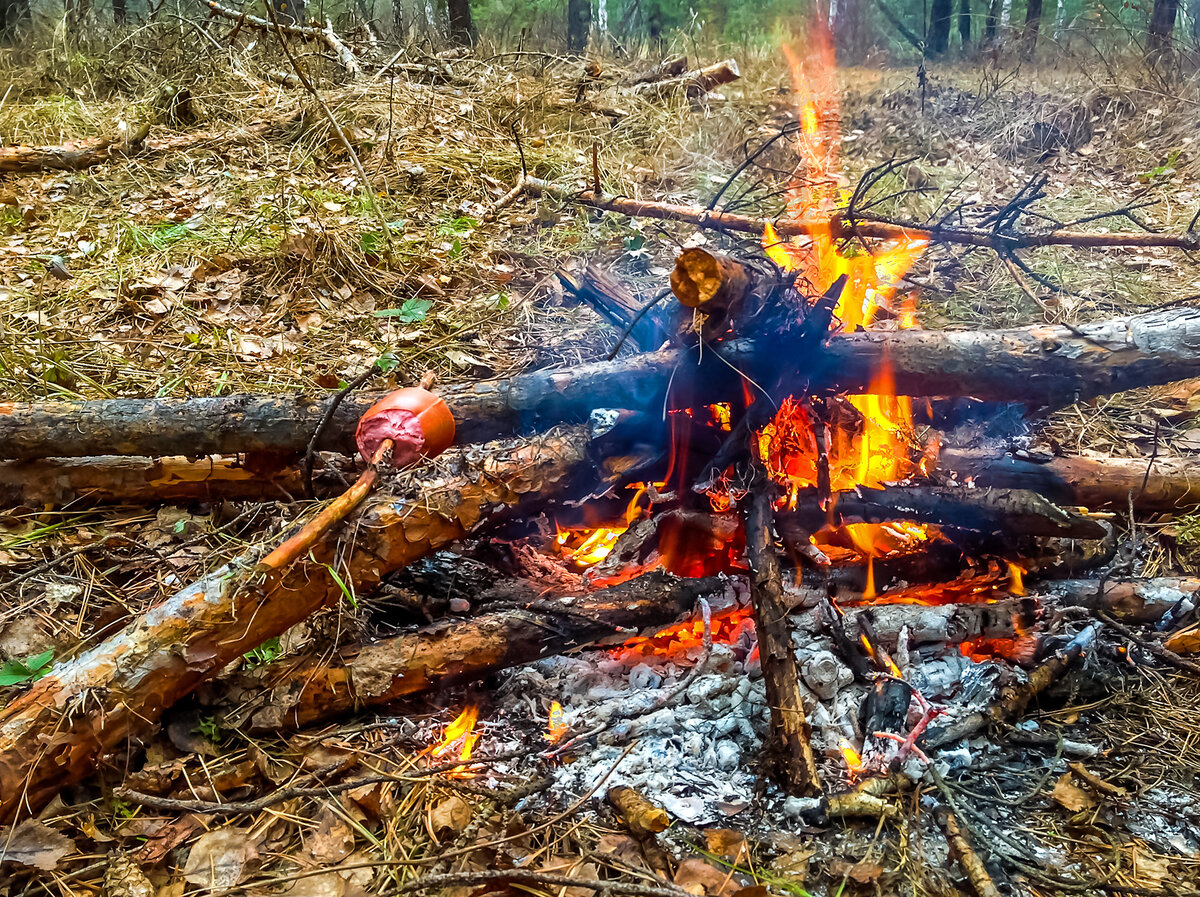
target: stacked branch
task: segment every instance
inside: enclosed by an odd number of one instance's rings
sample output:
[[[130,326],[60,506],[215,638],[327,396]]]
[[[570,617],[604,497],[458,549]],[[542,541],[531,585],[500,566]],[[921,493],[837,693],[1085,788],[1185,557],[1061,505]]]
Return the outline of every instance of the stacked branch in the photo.
[[[1076,328],[1048,325],[1003,330],[862,332],[831,334],[812,380],[815,389],[866,393],[885,363],[893,371],[896,394],[919,396],[962,396],[1054,407],[1124,390],[1200,376],[1200,310],[1180,309],[1101,321]],[[0,458],[13,460],[122,454],[156,457],[176,455],[228,455],[246,452],[302,453],[333,397],[237,395],[186,399],[116,399],[74,403],[0,403]],[[624,359],[543,371],[447,390],[444,397],[455,418],[460,442],[477,441],[561,422],[584,420],[594,408],[661,408],[671,383],[691,379],[699,402],[726,401],[741,390],[740,370],[771,363],[786,379],[793,363],[806,370],[812,359],[762,358],[753,340],[736,340],[715,346],[665,349]],[[382,394],[365,392],[344,401],[315,448],[352,454],[357,420]]]
[[[323,43],[334,54],[350,76],[357,76],[361,70],[355,55],[335,32],[331,22],[327,21],[324,28],[319,28],[270,22],[266,19],[228,8],[216,0],[204,0],[212,14],[235,22],[235,32],[246,28],[265,32],[276,31],[292,37]]]
[[[464,536],[496,506],[520,504],[562,488],[586,457],[586,434],[575,429],[532,440],[465,450],[438,461],[438,470],[451,472],[418,480],[412,475],[391,485],[388,494],[369,499],[347,527],[349,538],[336,528],[325,532],[294,559],[283,549],[296,541],[295,536],[275,551],[254,548],[181,591],[84,654],[60,664],[0,712],[0,818],[7,820],[40,810],[60,789],[86,776],[101,757],[154,726],[162,712],[247,651],[280,634],[322,607],[338,602],[347,586],[360,595],[372,589],[384,575]]]

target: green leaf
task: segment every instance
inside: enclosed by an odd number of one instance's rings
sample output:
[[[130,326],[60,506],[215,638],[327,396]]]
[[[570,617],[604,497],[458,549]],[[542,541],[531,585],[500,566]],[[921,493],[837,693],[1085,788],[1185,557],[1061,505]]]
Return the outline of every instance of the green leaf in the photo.
[[[377,359],[374,363],[374,368],[382,373],[388,373],[396,369],[399,364],[399,358],[394,352],[386,352]]]
[[[360,235],[360,248],[364,254],[371,255],[378,255],[383,244],[383,236],[381,232],[365,232]]]
[[[385,309],[374,312],[374,316],[384,318],[394,318],[403,323],[415,323],[424,321],[433,303],[429,300],[410,298],[403,303],[399,308]]]
[[[12,658],[0,666],[0,686],[12,686],[34,681],[43,677],[50,669],[53,658],[53,648],[40,654],[21,659]]]

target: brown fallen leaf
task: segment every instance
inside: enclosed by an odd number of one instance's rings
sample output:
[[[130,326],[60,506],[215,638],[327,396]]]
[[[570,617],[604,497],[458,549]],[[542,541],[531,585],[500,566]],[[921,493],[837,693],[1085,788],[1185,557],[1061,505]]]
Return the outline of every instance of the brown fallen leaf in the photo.
[[[1057,781],[1052,792],[1052,798],[1066,809],[1072,812],[1079,812],[1094,808],[1099,804],[1098,799],[1090,792],[1073,783],[1074,776],[1072,772],[1066,772]]]
[[[834,859],[830,864],[829,870],[834,876],[848,878],[860,884],[870,884],[878,880],[885,870],[881,865],[867,861],[851,861],[843,859]]]
[[[307,841],[306,846],[309,853],[316,862],[323,865],[335,864],[354,851],[355,839],[353,831],[343,818],[330,807],[326,807],[322,812],[317,829]]]
[[[704,834],[707,848],[711,852],[726,859],[739,863],[748,857],[748,848],[745,835],[733,829],[717,829],[705,829]]]
[[[722,870],[699,858],[689,858],[681,863],[677,869],[673,882],[684,890],[699,897],[725,897],[734,893],[743,887],[730,870]]]
[[[450,839],[462,831],[469,822],[473,814],[473,808],[457,795],[452,795],[442,800],[431,810],[429,818],[429,826],[431,831],[436,839],[442,841]]]
[[[0,830],[0,862],[8,861],[46,871],[54,870],[62,858],[76,849],[74,841],[37,820],[27,819],[12,829]]]
[[[255,854],[245,830],[229,828],[214,830],[201,835],[192,847],[183,870],[183,878],[190,883],[215,889],[222,888],[233,888],[245,878],[247,862]]]
[[[595,881],[599,878],[599,871],[595,864],[583,861],[576,857],[556,856],[547,859],[536,871],[546,874],[561,875],[577,879]],[[592,897],[594,892],[590,888],[566,886],[556,891],[559,897]]]

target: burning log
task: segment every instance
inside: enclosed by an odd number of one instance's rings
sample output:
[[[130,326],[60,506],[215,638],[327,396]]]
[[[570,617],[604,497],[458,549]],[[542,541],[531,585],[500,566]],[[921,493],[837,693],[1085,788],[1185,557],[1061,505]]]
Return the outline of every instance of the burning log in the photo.
[[[1036,599],[1019,597],[977,604],[923,605],[909,604],[883,604],[844,608],[841,619],[842,626],[852,633],[858,626],[860,618],[868,620],[880,645],[890,650],[894,649],[902,632],[906,632],[911,645],[930,644],[956,645],[971,639],[1013,639],[1029,633],[1039,616]],[[823,613],[813,609],[795,622],[798,630],[816,632],[824,628]]]
[[[1080,337],[1064,327],[1042,326],[1009,330],[964,332],[911,330],[833,334],[828,340],[814,382],[821,388],[867,393],[880,370],[890,364],[897,395],[970,395],[983,399],[1055,405],[1200,375],[1200,310],[1179,309],[1083,325]],[[233,454],[252,451],[300,454],[325,413],[330,397],[243,395],[186,399],[115,399],[80,403],[0,404],[0,451],[8,460],[124,454],[148,456]],[[444,391],[462,442],[478,441],[533,427],[583,419],[596,407],[639,409],[662,407],[671,379],[684,369],[693,372],[700,401],[724,401],[741,390],[736,368],[780,359],[758,359],[752,341],[737,340],[698,352],[696,348],[669,349],[612,362],[599,362],[557,371],[541,371]],[[357,419],[381,394],[351,395],[341,406],[316,449],[352,453]]]
[[[890,521],[909,520],[983,532],[1000,532],[1015,536],[1065,537],[1083,539],[1102,539],[1107,532],[1099,522],[1060,508],[1036,493],[1018,489],[975,489],[932,487],[889,487],[884,489],[861,489],[856,493],[838,493],[831,514],[822,511],[814,497],[811,501],[801,500],[799,509],[785,515],[798,518],[802,526],[811,530],[818,529],[831,515],[835,522],[885,523]]]
[[[750,571],[751,594],[760,657],[770,714],[770,736],[764,747],[770,764],[777,770],[787,791],[803,795],[820,793],[820,785],[803,698],[799,685],[800,673],[793,646],[787,606],[784,599],[780,567],[776,556],[772,531],[772,504],[769,489],[760,475],[758,490],[751,495],[745,514],[746,548]]]
[[[730,584],[722,579],[681,580],[658,571],[601,591],[549,600],[535,597],[541,591],[529,586],[530,600],[522,606],[500,609],[466,620],[449,620],[352,650],[335,657],[302,658],[290,664],[280,663],[225,680],[220,689],[220,703],[239,724],[255,731],[302,727],[368,706],[377,706],[436,688],[476,680],[488,674],[641,628],[666,624],[691,611],[698,598],[724,598]]]
[[[438,464],[439,471],[455,471],[420,481],[412,475],[395,483],[390,495],[371,498],[356,516],[353,541],[346,544],[337,531],[328,531],[293,563],[268,565],[294,537],[272,552],[256,547],[183,590],[87,652],[58,666],[0,712],[0,816],[6,820],[38,810],[66,785],[82,779],[101,755],[154,726],[163,711],[246,651],[285,631],[318,609],[339,600],[347,583],[359,593],[374,587],[383,575],[465,535],[497,504],[517,504],[562,487],[586,456],[586,436],[578,430],[549,435],[539,440],[464,450]]]
[[[752,284],[751,274],[745,265],[725,255],[711,253],[697,247],[684,250],[677,259],[670,277],[671,290],[683,306],[723,317],[741,306]]]
[[[1055,500],[1090,507],[1116,507],[1127,509],[1131,501],[1136,511],[1173,511],[1181,507],[1200,504],[1200,464],[1196,459],[1163,457],[1148,459],[1119,458],[1090,455],[1071,457],[1056,457],[1041,461],[1020,459],[1009,456],[999,458],[975,451],[947,449],[938,458],[938,470],[961,480],[970,479],[976,486],[1030,489]]]
[[[731,58],[675,77],[637,84],[630,91],[636,95],[644,96],[663,97],[675,93],[681,93],[690,99],[695,99],[716,88],[739,79],[740,71],[736,60]]]
[[[1006,253],[1021,249],[1055,245],[1066,245],[1084,248],[1139,247],[1167,247],[1193,251],[1200,248],[1200,234],[1190,232],[1182,235],[1147,232],[1121,233],[1099,233],[1054,229],[1043,231],[1005,232],[988,229],[939,225],[932,227],[895,223],[863,216],[851,218],[844,212],[821,218],[773,220],[699,207],[600,195],[592,191],[572,191],[540,178],[524,177],[517,190],[534,197],[548,195],[557,199],[636,217],[687,222],[703,228],[761,235],[770,225],[780,237],[809,237],[829,233],[835,241],[854,237],[885,240],[921,240],[994,249]]]

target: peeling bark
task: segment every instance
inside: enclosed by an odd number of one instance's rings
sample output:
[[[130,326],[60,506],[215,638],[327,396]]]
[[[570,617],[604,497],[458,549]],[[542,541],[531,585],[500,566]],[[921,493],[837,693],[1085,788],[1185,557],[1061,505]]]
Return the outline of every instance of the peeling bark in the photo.
[[[304,558],[281,569],[260,570],[271,546],[256,547],[176,594],[88,652],[60,664],[0,712],[0,818],[8,820],[40,810],[60,789],[85,777],[100,756],[153,728],[163,711],[248,650],[281,633],[324,606],[341,600],[343,581],[360,594],[369,591],[388,573],[467,534],[497,505],[515,505],[561,488],[586,456],[586,437],[574,430],[512,445],[498,444],[450,453],[431,465],[394,477],[388,493],[369,498],[347,527],[327,533]]]

